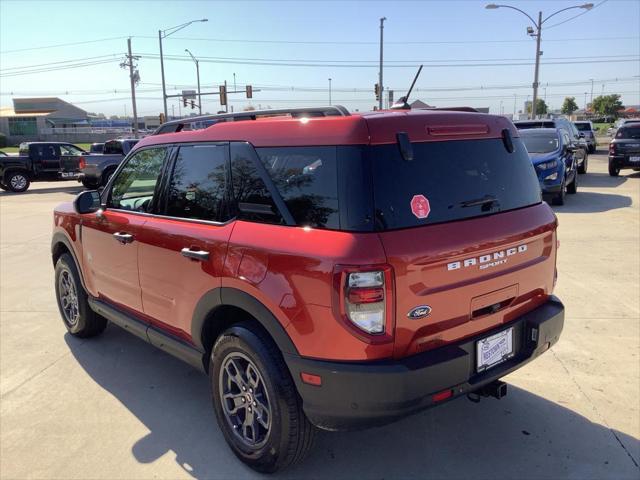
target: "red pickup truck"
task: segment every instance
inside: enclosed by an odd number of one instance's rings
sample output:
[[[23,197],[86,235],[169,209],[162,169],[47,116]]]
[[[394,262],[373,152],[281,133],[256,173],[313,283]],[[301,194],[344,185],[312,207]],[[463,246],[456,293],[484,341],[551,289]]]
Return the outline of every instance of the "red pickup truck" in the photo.
[[[218,425],[236,456],[258,471],[272,472],[300,460],[309,449],[316,429],[341,430],[383,424],[464,395],[503,397],[507,387],[499,379],[546,351],[558,340],[563,326],[564,306],[552,293],[556,281],[557,219],[542,200],[536,175],[514,124],[502,117],[464,111],[391,111],[351,114],[340,107],[220,114],[207,129],[189,130],[187,120],[170,122],[136,145],[101,192],[87,191],[55,209],[52,248],[57,299],[64,325],[73,336],[98,336],[110,321],[208,373]]]

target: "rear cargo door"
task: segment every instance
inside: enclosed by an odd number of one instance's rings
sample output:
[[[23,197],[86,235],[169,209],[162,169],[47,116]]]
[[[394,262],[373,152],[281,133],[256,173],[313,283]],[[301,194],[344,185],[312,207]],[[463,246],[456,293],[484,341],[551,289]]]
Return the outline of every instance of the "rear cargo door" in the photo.
[[[395,356],[409,355],[461,340],[506,323],[543,302],[552,289],[555,269],[555,217],[547,205],[541,202],[539,184],[525,149],[519,138],[513,138],[515,150],[510,153],[501,139],[490,139],[413,143],[414,157],[410,162],[403,159],[396,145],[369,147],[374,179],[374,198],[376,222],[388,261],[395,270]]]

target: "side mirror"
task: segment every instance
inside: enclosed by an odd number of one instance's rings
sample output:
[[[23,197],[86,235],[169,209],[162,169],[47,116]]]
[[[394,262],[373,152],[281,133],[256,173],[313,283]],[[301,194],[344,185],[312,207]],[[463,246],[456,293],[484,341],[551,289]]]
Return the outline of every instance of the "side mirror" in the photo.
[[[100,193],[94,189],[90,191],[84,191],[79,194],[78,195],[73,202],[76,212],[80,214],[92,213],[98,211],[101,207],[101,200]]]

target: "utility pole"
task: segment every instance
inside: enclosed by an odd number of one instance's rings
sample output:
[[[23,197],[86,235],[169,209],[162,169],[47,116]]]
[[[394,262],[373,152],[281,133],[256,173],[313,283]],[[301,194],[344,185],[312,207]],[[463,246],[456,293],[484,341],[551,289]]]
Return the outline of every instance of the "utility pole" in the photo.
[[[128,53],[124,62],[119,65],[123,68],[129,68],[131,92],[133,115],[133,132],[135,138],[138,134],[138,125],[137,110],[135,92],[135,88],[136,84],[139,80],[139,75],[134,62],[138,60],[139,56],[132,56],[131,38],[129,37],[127,41],[128,47]],[[126,116],[126,104],[125,106],[125,118]]]
[[[542,21],[542,11],[539,11],[536,40],[536,48],[535,67],[533,89],[533,98],[531,110],[531,119],[535,119],[537,112],[537,105],[539,76],[540,50],[541,39]]]
[[[228,108],[229,104],[228,97],[225,106],[225,112],[228,112]],[[228,92],[227,86],[227,82],[226,79],[224,84],[225,86],[225,92]]]
[[[331,85],[332,79],[330,78],[328,78],[329,86],[329,103],[330,107],[332,105],[332,101],[331,94],[332,93],[331,89]]]
[[[383,94],[384,90],[383,85],[383,36],[384,22],[386,19],[386,17],[382,17],[380,20],[380,49],[379,72],[379,93],[380,91],[379,100],[379,109],[381,110],[383,106]]]
[[[233,73],[234,90],[235,91],[237,90],[236,85],[236,75],[237,74]]]
[[[163,31],[159,29],[158,34],[160,50],[161,75],[162,82],[163,102],[163,108],[165,119],[168,115],[167,104],[167,99],[165,79],[164,69],[163,56],[162,35]]]
[[[513,119],[515,119],[517,106],[517,94],[514,93],[514,106],[513,115]]]

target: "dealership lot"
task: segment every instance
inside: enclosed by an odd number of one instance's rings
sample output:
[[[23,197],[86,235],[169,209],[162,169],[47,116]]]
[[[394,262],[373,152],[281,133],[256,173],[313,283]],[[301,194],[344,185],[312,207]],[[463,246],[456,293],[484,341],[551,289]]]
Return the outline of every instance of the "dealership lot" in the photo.
[[[588,175],[581,175],[578,194],[568,196],[566,205],[555,208],[560,222],[559,280],[556,292],[565,303],[567,315],[563,336],[553,350],[507,378],[510,394],[502,401],[484,400],[476,406],[463,398],[386,427],[360,432],[319,435],[317,447],[306,462],[278,476],[285,478],[485,478],[637,478],[640,473],[640,358],[640,251],[640,174],[624,170],[618,179],[608,176],[605,155],[591,155]],[[50,254],[51,210],[59,202],[69,200],[81,189],[74,182],[36,183],[26,194],[0,194],[0,414],[1,478],[246,478],[259,477],[233,457],[216,425],[208,396],[207,377],[113,326],[98,339],[82,341],[66,334],[55,304]]]

